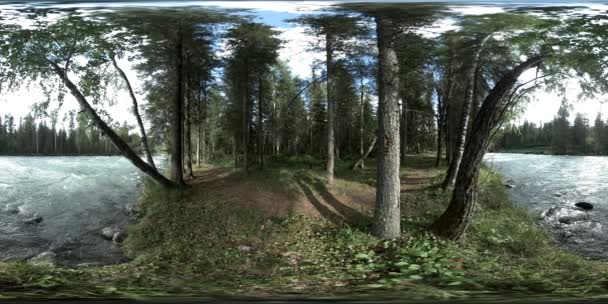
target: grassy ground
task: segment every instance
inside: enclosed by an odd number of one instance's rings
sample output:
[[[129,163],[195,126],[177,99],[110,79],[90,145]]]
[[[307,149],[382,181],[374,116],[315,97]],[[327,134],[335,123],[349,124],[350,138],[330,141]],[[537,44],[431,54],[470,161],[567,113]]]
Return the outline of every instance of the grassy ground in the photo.
[[[341,296],[380,297],[436,298],[567,297],[608,297],[608,263],[590,261],[558,248],[525,211],[510,206],[500,176],[486,171],[481,173],[479,203],[474,222],[463,241],[458,243],[439,241],[427,233],[427,227],[445,208],[450,196],[434,187],[441,179],[444,168],[434,168],[431,156],[409,157],[402,171],[403,237],[394,241],[380,241],[369,235],[370,220],[375,174],[373,163],[369,163],[365,170],[352,172],[344,162],[338,166],[336,184],[330,187],[325,186],[323,175],[316,160],[296,158],[272,160],[272,166],[262,171],[254,169],[248,174],[225,168],[205,168],[184,192],[166,192],[149,183],[141,200],[141,220],[130,228],[124,249],[134,260],[128,264],[76,269],[65,269],[16,263],[0,263],[0,297],[133,297],[241,294],[258,296],[273,295]]]

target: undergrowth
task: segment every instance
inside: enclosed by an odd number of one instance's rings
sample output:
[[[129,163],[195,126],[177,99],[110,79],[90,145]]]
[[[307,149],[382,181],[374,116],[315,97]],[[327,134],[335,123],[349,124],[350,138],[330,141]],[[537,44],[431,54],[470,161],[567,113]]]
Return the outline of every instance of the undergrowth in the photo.
[[[538,227],[527,212],[510,204],[500,176],[484,169],[480,175],[480,193],[474,220],[463,240],[458,243],[438,240],[428,232],[428,227],[446,207],[451,194],[432,187],[402,193],[402,237],[392,241],[382,241],[370,236],[369,225],[352,226],[345,222],[323,219],[313,219],[296,215],[280,218],[269,217],[260,211],[226,203],[200,190],[195,196],[187,192],[165,191],[149,183],[140,201],[140,221],[130,228],[123,248],[134,260],[128,264],[74,270],[34,266],[21,263],[0,264],[0,287],[4,290],[19,292],[43,290],[42,294],[58,294],[76,287],[78,282],[87,282],[81,290],[88,291],[85,295],[124,296],[219,293],[240,294],[268,294],[294,292],[315,295],[352,296],[354,291],[360,294],[406,294],[414,298],[433,298],[487,296],[491,294],[549,295],[567,297],[600,297],[606,295],[608,288],[608,268],[605,262],[591,261],[562,249]],[[233,182],[257,181],[262,185],[280,177],[282,190],[289,189],[303,176],[322,181],[322,171],[306,169],[310,163],[297,159],[297,171],[278,166],[249,176],[236,175]],[[442,168],[433,169],[431,157],[413,158],[403,171],[432,176],[431,185],[440,183]],[[347,188],[367,183],[375,174],[369,167],[357,176],[346,171],[346,165],[339,169],[335,187]]]

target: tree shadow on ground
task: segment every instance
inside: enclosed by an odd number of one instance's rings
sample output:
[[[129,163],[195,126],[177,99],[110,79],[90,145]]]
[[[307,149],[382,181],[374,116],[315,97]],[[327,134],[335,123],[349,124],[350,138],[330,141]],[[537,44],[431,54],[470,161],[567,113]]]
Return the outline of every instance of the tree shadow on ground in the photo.
[[[371,219],[367,216],[359,211],[345,204],[336,198],[328,189],[322,180],[308,176],[300,173],[296,178],[296,182],[302,190],[308,200],[323,217],[335,223],[346,223],[360,230],[367,230],[367,228],[371,223]],[[316,193],[326,204],[325,204],[314,194]]]

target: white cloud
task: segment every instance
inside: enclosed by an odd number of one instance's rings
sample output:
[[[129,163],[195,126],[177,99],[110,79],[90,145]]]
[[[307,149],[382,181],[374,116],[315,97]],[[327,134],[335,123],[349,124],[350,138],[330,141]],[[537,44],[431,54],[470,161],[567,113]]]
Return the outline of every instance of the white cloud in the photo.
[[[285,13],[300,14],[304,14],[309,13],[329,7],[337,2],[329,1],[215,1],[211,2],[205,1],[207,2],[198,2],[199,5],[206,6],[212,6],[224,8],[245,9]]]
[[[566,84],[565,97],[556,92],[544,90],[535,91],[532,96],[530,103],[525,106],[525,112],[517,119],[517,123],[522,123],[527,120],[534,123],[542,123],[551,121],[555,117],[564,97],[572,107],[570,111],[570,121],[573,122],[576,113],[584,114],[592,124],[598,112],[601,112],[604,119],[608,118],[608,106],[604,106],[602,101],[608,100],[608,93],[594,98],[579,98],[579,94],[581,93],[581,89],[576,79],[571,79]],[[535,76],[535,70],[529,70],[520,77],[521,81],[532,80]]]
[[[455,6],[450,8],[451,12],[463,15],[477,15],[494,14],[501,13],[505,12],[505,9],[501,7],[491,6]]]
[[[301,78],[309,78],[311,75],[311,71],[314,61],[325,61],[325,54],[322,52],[316,52],[310,49],[313,42],[319,41],[317,37],[313,37],[306,34],[304,26],[297,26],[299,27],[277,29],[281,31],[280,38],[286,41],[279,52],[279,58],[287,62],[293,74]]]

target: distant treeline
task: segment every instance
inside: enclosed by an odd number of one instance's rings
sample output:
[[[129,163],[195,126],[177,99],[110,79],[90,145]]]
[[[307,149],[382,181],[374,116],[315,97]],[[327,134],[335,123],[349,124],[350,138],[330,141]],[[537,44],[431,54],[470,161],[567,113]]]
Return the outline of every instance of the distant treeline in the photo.
[[[57,119],[52,116],[50,126],[46,119],[36,119],[34,115],[28,114],[17,122],[12,115],[0,115],[0,155],[117,155],[121,152],[96,128],[89,123],[85,116],[74,112],[69,112],[64,118],[68,128],[58,128]],[[140,140],[138,136],[129,134],[129,129],[126,122],[116,128],[121,137],[137,146]]]
[[[525,151],[542,151],[546,153],[557,154],[569,154],[602,155],[608,154],[608,127],[602,118],[600,113],[598,113],[593,126],[590,126],[589,119],[584,115],[580,113],[576,113],[572,126],[569,121],[570,113],[566,104],[562,104],[556,116],[552,121],[542,124],[535,124],[527,121],[520,125],[510,125],[503,129],[501,133],[497,136],[495,143],[495,150],[500,151],[518,150]]]

